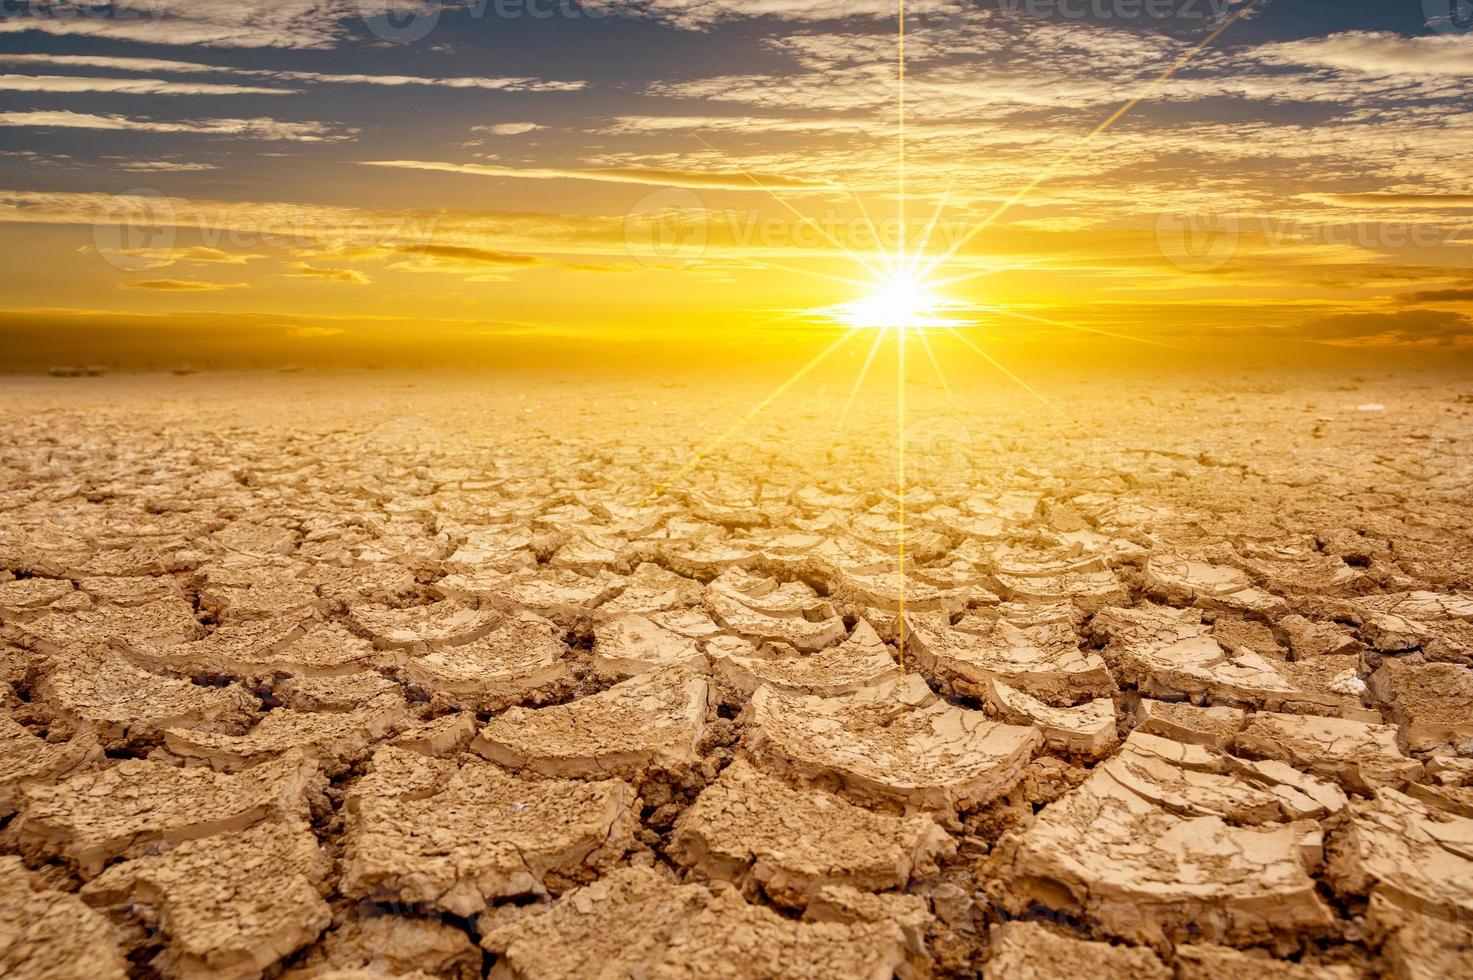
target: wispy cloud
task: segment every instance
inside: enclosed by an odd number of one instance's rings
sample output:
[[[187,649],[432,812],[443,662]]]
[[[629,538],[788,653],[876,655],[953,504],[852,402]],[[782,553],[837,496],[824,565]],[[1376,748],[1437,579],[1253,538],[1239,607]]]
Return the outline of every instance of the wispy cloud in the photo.
[[[226,283],[219,283],[172,279],[156,279],[120,284],[120,289],[166,292],[208,292],[249,288],[249,284],[244,282]]]
[[[365,166],[453,173],[476,176],[517,179],[551,180],[558,179],[705,189],[760,191],[764,189],[775,189],[805,191],[833,191],[833,185],[771,173],[705,172],[631,168],[601,168],[579,169],[555,168],[518,168],[499,165],[400,160],[396,161],[360,161]]]
[[[260,95],[295,95],[297,90],[280,88],[199,82],[182,82],[145,78],[128,79],[118,78],[92,78],[73,76],[37,76],[10,74],[0,74],[0,91],[59,93],[103,93],[137,95],[220,96]]]
[[[349,269],[319,267],[306,263],[298,263],[292,266],[293,271],[287,274],[290,278],[313,278],[332,282],[356,285],[368,285],[372,283],[372,278],[361,271]]]
[[[147,133],[185,133],[212,136],[226,136],[273,141],[322,142],[352,138],[353,130],[341,129],[326,123],[284,121],[266,117],[243,119],[226,118],[178,121],[169,121],[110,114],[106,115],[57,110],[38,110],[0,113],[0,127],[61,128]]]

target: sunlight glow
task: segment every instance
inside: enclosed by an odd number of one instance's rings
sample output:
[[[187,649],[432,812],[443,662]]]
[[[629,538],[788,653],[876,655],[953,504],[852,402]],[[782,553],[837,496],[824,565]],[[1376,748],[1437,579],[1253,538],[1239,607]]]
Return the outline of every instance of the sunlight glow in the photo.
[[[898,275],[886,279],[867,297],[834,308],[829,312],[840,322],[857,329],[894,329],[905,330],[952,326],[958,322],[944,314],[957,305],[933,293],[926,284],[908,275]]]

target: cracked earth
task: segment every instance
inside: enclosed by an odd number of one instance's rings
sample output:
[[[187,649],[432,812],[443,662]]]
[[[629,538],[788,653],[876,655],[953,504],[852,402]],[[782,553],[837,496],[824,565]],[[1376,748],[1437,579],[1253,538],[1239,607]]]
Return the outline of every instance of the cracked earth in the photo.
[[[1007,388],[914,400],[905,527],[897,521],[893,421],[879,404],[838,426],[839,388],[791,398],[661,494],[653,491],[765,393],[759,386],[383,375],[7,380],[0,464],[0,974],[16,977],[565,978],[612,977],[1399,978],[1473,977],[1473,395],[1456,375],[1245,377],[1058,382],[1059,416]]]

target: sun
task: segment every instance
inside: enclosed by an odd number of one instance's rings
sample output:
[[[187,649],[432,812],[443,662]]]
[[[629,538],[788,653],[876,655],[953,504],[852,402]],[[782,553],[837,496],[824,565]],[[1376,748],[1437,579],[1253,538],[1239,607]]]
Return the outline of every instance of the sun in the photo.
[[[855,329],[895,329],[906,330],[948,326],[956,322],[944,315],[947,310],[955,307],[954,303],[934,293],[925,283],[910,275],[896,275],[881,282],[874,291],[864,298],[840,306],[834,309],[835,318]]]

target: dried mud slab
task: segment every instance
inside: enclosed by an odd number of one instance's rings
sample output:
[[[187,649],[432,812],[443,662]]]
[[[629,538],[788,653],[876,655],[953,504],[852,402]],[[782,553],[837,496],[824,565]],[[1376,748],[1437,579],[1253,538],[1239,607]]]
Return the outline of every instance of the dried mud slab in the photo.
[[[934,821],[924,817],[902,818],[874,813],[821,790],[796,790],[738,759],[677,820],[668,852],[678,861],[709,879],[725,880],[740,885],[752,880],[769,898],[792,907],[805,907],[810,895],[825,885],[840,884],[871,892],[904,888],[914,875],[934,871],[936,858],[955,851],[955,845]]]
[[[1240,709],[1220,706],[1201,708],[1193,705],[1152,700],[1141,700],[1136,708],[1136,731],[1180,742],[1214,747],[1223,750],[1229,749],[1235,738],[1247,725],[1247,713]]]
[[[830,697],[843,695],[900,678],[900,669],[888,649],[868,623],[860,621],[847,640],[837,646],[806,657],[762,656],[758,648],[732,637],[730,644],[708,643],[707,649],[718,675],[733,689],[748,697],[764,684],[780,692]]]
[[[486,636],[502,622],[503,617],[492,610],[481,610],[450,599],[426,605],[401,608],[360,605],[349,608],[349,621],[353,630],[368,639],[380,650],[400,650],[421,654],[437,649],[465,644]]]
[[[1224,649],[1200,620],[1199,612],[1146,604],[1136,609],[1105,609],[1091,623],[1097,634],[1110,641],[1104,655],[1116,669],[1122,682],[1135,686],[1142,695],[1155,698],[1201,700],[1219,704],[1273,708],[1301,696],[1268,659],[1243,647],[1232,652]]]
[[[1084,976],[1094,980],[1172,980],[1173,974],[1150,949],[1112,945],[1102,942],[1091,942],[1063,934],[1038,923],[1021,921],[1008,923],[995,929],[993,935],[993,954],[984,966],[982,974],[984,980],[1074,980]]]
[[[482,952],[462,930],[435,919],[411,918],[367,906],[351,917],[336,923],[307,955],[303,966],[283,975],[290,980],[321,980],[328,977],[356,974],[370,980],[396,976],[449,977],[455,980],[474,980],[482,975]]]
[[[628,615],[652,616],[656,613],[699,606],[704,596],[704,586],[700,582],[675,573],[656,564],[646,562],[638,566],[625,582],[621,593],[597,607],[603,615],[614,617]]]
[[[1374,800],[1353,802],[1347,826],[1333,840],[1329,872],[1336,889],[1350,894],[1378,896],[1396,907],[1446,921],[1466,923],[1473,914],[1473,819],[1439,811],[1393,789],[1378,789]]]
[[[610,869],[632,846],[636,823],[634,790],[620,781],[523,780],[478,760],[452,772],[441,787],[430,792],[441,773],[430,771],[420,792],[397,796],[365,795],[358,800],[348,835],[342,889],[349,897],[424,906],[462,916],[479,915],[493,900],[545,893],[550,874],[575,881]]]
[[[13,980],[71,980],[76,977],[86,977],[90,980],[124,980],[129,974],[121,945],[121,933],[105,918],[73,895],[51,890],[31,874],[16,856],[0,856],[0,974]]]
[[[1257,588],[1246,574],[1238,568],[1175,556],[1152,555],[1144,568],[1143,583],[1147,594],[1177,605],[1195,605],[1202,609],[1229,610],[1267,616],[1276,616],[1288,611],[1283,599]]]
[[[1392,660],[1384,663],[1371,678],[1371,689],[1378,701],[1390,707],[1392,719],[1401,730],[1401,744],[1408,752],[1450,751],[1459,754],[1473,753],[1473,670],[1458,665],[1438,663],[1416,666]]]
[[[152,964],[163,976],[173,978],[253,978],[318,937],[331,921],[330,910],[319,892],[332,867],[305,822],[262,823],[246,831],[187,842],[162,855],[141,857],[112,867],[82,888],[82,898],[92,907],[134,911],[167,942],[164,949]]]
[[[95,877],[109,860],[212,835],[243,830],[265,820],[294,817],[306,818],[308,793],[318,775],[315,765],[296,752],[233,777],[200,768],[187,768],[130,759],[104,770],[75,776],[52,787],[26,787],[23,791],[23,812],[17,823],[21,845],[74,862],[84,878]]]
[[[1397,743],[1397,728],[1338,719],[1261,712],[1251,717],[1248,727],[1234,738],[1235,752],[1255,758],[1279,760],[1318,775],[1339,781],[1355,792],[1369,795],[1375,787],[1386,786],[1402,788],[1422,775],[1422,764],[1404,755]]]
[[[587,887],[571,892],[549,909],[530,910],[504,921],[499,915],[482,917],[483,947],[499,956],[491,976],[504,980],[553,980],[570,976],[727,977],[779,977],[809,980],[891,977],[907,960],[906,935],[893,921],[820,922],[788,920],[763,907],[749,905],[733,890],[674,884],[658,870],[635,867],[620,870]]]
[[[714,621],[733,634],[757,643],[781,643],[803,652],[812,653],[841,642],[847,634],[843,622],[830,603],[821,599],[807,586],[797,582],[780,584],[774,579],[757,576],[738,570],[726,574],[711,583],[706,592],[706,605]]]
[[[563,705],[538,709],[512,708],[492,720],[472,743],[474,752],[511,769],[526,769],[548,776],[571,777],[617,775],[632,776],[650,767],[673,769],[693,765],[701,759],[697,749],[714,706],[709,680],[684,669],[668,669],[631,678],[597,694]]]
[[[960,694],[986,697],[998,681],[1052,706],[1069,707],[1083,700],[1112,697],[1118,690],[1101,656],[1079,650],[1078,638],[1067,624],[1022,628],[1002,619],[978,625],[979,633],[955,629],[936,617],[910,617],[908,647],[920,668]]]
[[[435,593],[464,603],[507,612],[528,612],[566,626],[581,624],[595,617],[603,605],[616,597],[624,590],[623,577],[607,571],[594,575],[582,575],[567,569],[548,569],[540,567],[503,574],[488,570],[480,570],[468,575],[450,575],[434,585]]]
[[[245,735],[232,735],[174,728],[165,732],[163,747],[170,756],[223,772],[237,772],[289,753],[299,754],[333,775],[370,753],[374,744],[407,725],[407,706],[397,694],[370,699],[362,707],[345,710],[300,710],[289,707],[273,709]]]
[[[473,711],[491,712],[559,691],[572,680],[572,669],[566,659],[561,630],[546,620],[526,613],[511,617],[487,635],[464,644],[395,659],[397,670],[404,679],[434,694],[449,705]]]
[[[601,623],[595,630],[593,662],[600,674],[608,677],[625,678],[668,667],[683,667],[701,671],[706,669],[706,659],[696,642],[657,625],[643,615],[625,614]]]
[[[1372,895],[1366,917],[1371,940],[1380,942],[1382,956],[1396,977],[1408,980],[1436,980],[1473,975],[1473,929],[1465,922],[1421,914],[1410,908],[1393,902],[1381,895]]]
[[[1023,914],[1036,905],[1060,914],[1083,916],[1105,934],[1138,944],[1188,938],[1249,943],[1273,937],[1327,931],[1333,920],[1307,871],[1318,857],[1318,825],[1308,822],[1235,826],[1214,815],[1179,816],[1157,802],[1210,810],[1223,805],[1232,813],[1245,808],[1222,792],[1224,787],[1188,777],[1189,768],[1159,777],[1143,776],[1135,766],[1144,795],[1108,771],[1098,770],[1080,787],[1044,809],[1026,829],[1007,833],[999,844],[991,865],[999,881],[994,895],[1011,914]]]
[[[954,707],[936,698],[917,675],[910,675],[903,680],[868,688],[841,698],[820,698],[786,694],[767,687],[759,688],[743,711],[744,746],[765,768],[800,779],[831,780],[857,798],[944,811],[984,804],[1014,787],[1042,740],[1034,729],[992,722],[981,712]]]
[[[9,817],[20,809],[25,787],[50,784],[103,762],[104,752],[95,733],[83,733],[64,743],[50,743],[39,738],[5,714],[0,714],[0,819]]]
[[[195,618],[193,606],[181,598],[172,596],[136,606],[104,606],[72,612],[50,612],[38,618],[6,623],[0,634],[21,646],[46,654],[55,655],[86,649],[113,641],[123,641],[144,645],[167,645],[189,641],[204,635],[205,630]]]
[[[109,746],[135,740],[157,740],[165,728],[185,728],[226,733],[245,731],[256,718],[261,703],[238,685],[218,689],[162,677],[137,668],[116,655],[72,660],[46,677],[35,690],[56,718],[78,731],[94,731]]]
[[[199,641],[163,647],[124,643],[122,648],[129,659],[143,668],[201,676],[260,677],[278,673],[315,676],[336,676],[359,672],[375,664],[380,656],[370,643],[337,624],[325,622],[312,615],[300,615],[221,626]]]
[[[1055,750],[1086,758],[1096,758],[1109,754],[1119,740],[1117,719],[1114,701],[1108,698],[1100,698],[1075,707],[1059,708],[1053,707],[1028,694],[1013,689],[1001,681],[993,680],[986,698],[988,705],[1001,719],[1013,724],[1034,726],[1041,734],[1046,745]]]
[[[1362,973],[1349,966],[1325,966],[1298,964],[1249,955],[1227,947],[1205,944],[1178,946],[1174,953],[1178,980],[1356,980]]]

